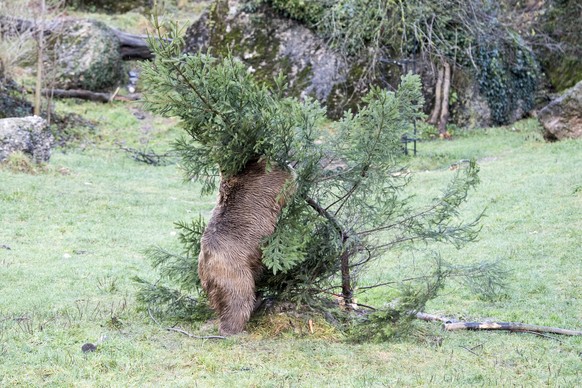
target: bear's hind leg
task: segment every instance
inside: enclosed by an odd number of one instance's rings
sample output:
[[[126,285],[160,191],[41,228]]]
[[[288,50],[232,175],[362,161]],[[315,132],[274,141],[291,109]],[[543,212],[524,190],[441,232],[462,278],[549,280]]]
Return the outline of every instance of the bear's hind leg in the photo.
[[[204,269],[201,274],[202,284],[208,295],[210,303],[214,310],[218,313],[220,320],[220,328],[219,330],[221,335],[232,335],[242,332],[254,309],[255,305],[255,283],[253,275],[250,271],[227,269],[221,266],[221,270],[200,266]]]
[[[218,311],[220,318],[220,326],[219,330],[221,335],[232,335],[242,332],[252,313],[255,305],[255,299],[254,280],[252,276],[242,276],[239,273],[236,277],[230,277],[228,282],[218,286],[217,296],[221,299],[218,304]]]

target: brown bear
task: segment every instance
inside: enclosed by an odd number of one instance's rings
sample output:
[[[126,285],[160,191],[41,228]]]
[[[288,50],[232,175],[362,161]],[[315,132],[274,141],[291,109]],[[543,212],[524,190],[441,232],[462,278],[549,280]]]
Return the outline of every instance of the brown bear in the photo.
[[[211,306],[219,314],[221,335],[231,335],[241,332],[251,316],[255,303],[255,283],[263,269],[260,246],[262,239],[273,233],[281,210],[284,205],[285,198],[292,194],[293,188],[289,181],[294,179],[293,173],[274,166],[268,170],[264,160],[249,162],[243,171],[235,176],[221,180],[217,202],[201,240],[201,248],[198,264],[198,270],[203,288],[208,295]]]

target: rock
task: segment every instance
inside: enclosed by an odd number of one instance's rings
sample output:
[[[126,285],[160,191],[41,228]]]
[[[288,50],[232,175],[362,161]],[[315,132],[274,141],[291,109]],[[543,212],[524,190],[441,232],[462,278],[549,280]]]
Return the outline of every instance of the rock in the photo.
[[[461,69],[455,69],[453,76],[453,84],[457,91],[457,97],[450,107],[451,121],[460,127],[463,127],[471,129],[476,128],[483,128],[491,126],[493,123],[490,107],[485,97],[480,92],[478,83],[473,75]],[[435,94],[432,89],[430,93]],[[435,104],[432,100],[430,104]],[[425,92],[425,96],[429,93]]]
[[[21,117],[30,115],[33,111],[32,106],[26,99],[21,87],[13,80],[4,74],[4,69],[2,61],[0,59],[0,119],[7,117]]]
[[[59,89],[84,89],[94,91],[102,91],[110,87],[120,84],[124,77],[121,55],[119,51],[120,42],[114,31],[101,22],[92,20],[82,20],[64,19],[50,35],[47,43],[48,53],[47,58],[56,58],[56,62],[47,60],[48,78],[52,82],[52,87]]]
[[[572,139],[582,137],[582,80],[573,87],[567,90],[559,97],[551,102],[538,113],[538,118],[543,127],[543,135],[546,140],[551,141],[555,141],[569,138]]]
[[[83,353],[93,352],[97,350],[97,346],[91,343],[86,343],[82,345],[81,349]]]
[[[187,31],[185,36],[187,52],[210,51],[217,56],[223,56],[230,52],[245,63],[258,80],[272,84],[279,72],[285,75],[290,88],[289,94],[303,98],[309,96],[328,104],[328,112],[338,106],[338,112],[343,112],[343,107],[351,96],[346,92],[350,69],[345,60],[328,48],[324,41],[307,28],[294,20],[281,18],[267,6],[262,6],[252,13],[246,11],[241,1],[216,1],[208,12],[202,15]]]
[[[10,118],[0,119],[0,162],[5,160],[11,154],[18,151],[22,152],[30,156],[37,163],[48,162],[50,158],[53,139],[45,120],[37,116],[29,116],[20,118]]]

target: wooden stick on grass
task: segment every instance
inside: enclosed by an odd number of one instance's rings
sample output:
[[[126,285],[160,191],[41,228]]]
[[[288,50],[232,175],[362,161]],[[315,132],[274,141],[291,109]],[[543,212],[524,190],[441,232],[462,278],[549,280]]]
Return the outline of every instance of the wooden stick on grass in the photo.
[[[420,312],[416,314],[416,318],[427,321],[439,321],[444,323],[444,329],[447,331],[470,330],[501,330],[515,332],[546,333],[575,336],[582,336],[582,331],[564,329],[560,328],[534,325],[516,322],[492,322],[488,321],[484,322],[469,322],[461,321],[451,318],[430,314]]]
[[[191,338],[200,339],[226,339],[226,337],[222,336],[217,336],[213,335],[207,336],[200,336],[194,335],[180,328],[174,327],[165,327],[166,330],[169,331],[177,332],[185,335]],[[162,327],[162,326],[154,316],[149,308],[148,309],[148,313],[153,322],[157,324],[158,326]]]
[[[200,339],[226,339],[226,337],[224,336],[218,336],[214,335],[206,336],[200,336],[194,335],[182,329],[174,327],[167,327],[166,330],[171,331],[177,332],[185,335],[191,338]]]
[[[582,336],[582,331],[571,330],[553,327],[534,325],[516,322],[455,322],[453,323],[445,323],[444,327],[446,331],[469,330],[502,330],[516,332],[550,333],[555,334],[575,336]]]

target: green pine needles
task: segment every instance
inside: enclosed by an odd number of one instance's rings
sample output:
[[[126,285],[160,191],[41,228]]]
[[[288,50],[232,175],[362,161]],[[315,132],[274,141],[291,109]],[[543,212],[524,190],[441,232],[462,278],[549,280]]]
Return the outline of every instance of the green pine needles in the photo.
[[[216,188],[217,178],[237,176],[249,161],[264,160],[271,166],[292,169],[295,179],[296,192],[282,210],[274,233],[265,239],[262,247],[264,274],[257,284],[257,290],[265,297],[318,308],[329,308],[332,294],[341,299],[347,311],[354,304],[360,277],[388,252],[398,246],[413,246],[418,242],[440,241],[460,246],[475,239],[479,229],[479,217],[469,222],[460,220],[458,210],[470,190],[478,184],[478,167],[472,161],[461,168],[451,184],[430,204],[418,209],[403,192],[410,179],[409,172],[402,165],[401,135],[423,116],[419,76],[405,75],[396,94],[377,88],[371,89],[358,113],[347,111],[339,122],[325,126],[324,110],[316,101],[285,97],[286,87],[282,76],[277,79],[275,90],[256,82],[241,62],[234,57],[216,58],[207,54],[187,54],[182,52],[183,42],[177,28],[173,25],[167,39],[151,39],[150,44],[156,56],[155,60],[145,66],[143,75],[149,89],[145,95],[147,108],[158,114],[180,117],[185,135],[174,143],[186,176],[204,183],[202,191],[211,192]],[[196,271],[204,220],[199,218],[191,222],[177,223],[183,252],[175,254],[160,248],[151,248],[147,253],[160,275],[158,283],[139,279],[142,287],[138,297],[146,308],[168,318],[190,319],[204,317],[207,311]],[[355,322],[374,322],[370,327],[377,327],[379,316],[384,316],[384,325],[400,321],[423,308],[426,301],[436,296],[450,272],[444,260],[437,260],[431,271],[406,283],[401,293],[403,304],[393,304],[379,311],[393,311],[365,319],[360,314]],[[467,265],[467,273],[484,275],[491,267],[481,265],[481,271]],[[350,314],[337,314],[344,323],[351,320]],[[379,283],[359,285],[368,289],[383,286]]]

